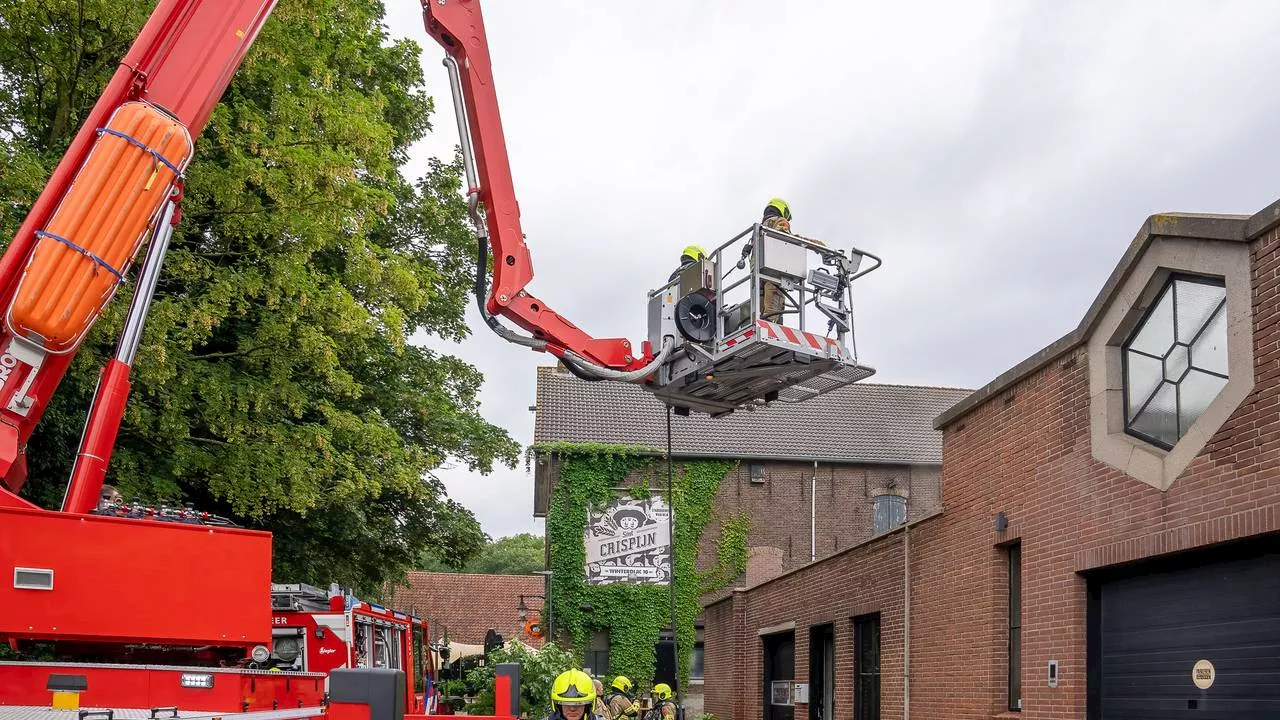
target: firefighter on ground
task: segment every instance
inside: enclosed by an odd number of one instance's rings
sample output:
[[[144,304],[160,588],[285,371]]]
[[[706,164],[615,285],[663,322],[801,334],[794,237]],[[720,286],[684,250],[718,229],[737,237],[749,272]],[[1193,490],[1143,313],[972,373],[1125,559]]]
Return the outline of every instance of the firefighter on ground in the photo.
[[[594,690],[596,694],[596,698],[593,704],[592,709],[594,715],[599,718],[607,718],[608,716],[604,700],[604,687],[602,681],[598,678],[593,678],[592,681]]]
[[[683,250],[680,259],[680,266],[670,275],[669,282],[675,281],[684,270],[694,264],[703,260],[706,256],[706,251],[701,247],[694,245],[690,245]]]
[[[605,699],[605,704],[608,720],[615,720],[634,719],[639,717],[640,707],[633,692],[633,682],[625,676],[616,676],[612,683],[611,689]]]
[[[553,708],[547,720],[599,720],[590,710],[595,702],[597,694],[591,677],[581,670],[573,669],[565,672],[556,677],[553,683],[550,695]]]
[[[678,715],[676,702],[672,699],[673,694],[670,686],[665,683],[658,683],[652,688],[651,695],[652,708],[646,715],[647,720],[677,720]]]

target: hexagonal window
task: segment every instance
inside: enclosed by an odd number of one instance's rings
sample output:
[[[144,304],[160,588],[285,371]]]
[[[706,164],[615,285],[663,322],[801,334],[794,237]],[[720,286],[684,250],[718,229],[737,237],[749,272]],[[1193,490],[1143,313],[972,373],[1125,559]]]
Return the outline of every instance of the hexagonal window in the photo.
[[[1188,276],[1172,276],[1123,346],[1125,418],[1126,432],[1166,449],[1172,448],[1223,389],[1228,381],[1227,356],[1226,289],[1222,281]]]

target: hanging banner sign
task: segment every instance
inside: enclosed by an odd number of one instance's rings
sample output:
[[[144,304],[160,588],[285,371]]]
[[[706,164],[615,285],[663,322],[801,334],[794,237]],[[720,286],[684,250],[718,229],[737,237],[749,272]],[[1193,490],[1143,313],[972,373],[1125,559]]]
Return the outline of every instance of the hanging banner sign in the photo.
[[[591,586],[626,582],[642,584],[667,585],[671,574],[671,543],[669,531],[669,508],[661,498],[656,497],[644,500],[621,499],[602,507],[587,506],[588,523],[584,535],[586,554],[586,580]]]

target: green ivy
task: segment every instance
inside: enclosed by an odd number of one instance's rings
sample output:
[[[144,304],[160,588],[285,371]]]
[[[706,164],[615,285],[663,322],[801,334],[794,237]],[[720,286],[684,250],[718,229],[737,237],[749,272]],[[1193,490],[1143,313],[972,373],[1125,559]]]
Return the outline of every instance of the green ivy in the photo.
[[[586,583],[584,533],[587,522],[587,504],[606,504],[618,497],[615,488],[626,486],[634,497],[644,488],[653,488],[656,494],[666,496],[666,463],[659,452],[641,447],[561,444],[534,447],[535,452],[559,456],[560,474],[550,502],[545,529],[551,552],[553,624],[557,630],[566,632],[581,655],[592,630],[607,630],[610,638],[610,674],[625,675],[641,683],[653,677],[656,664],[656,638],[671,621],[669,587],[626,584],[591,586]],[[694,621],[700,610],[699,596],[715,583],[727,577],[729,582],[745,569],[747,523],[743,517],[731,518],[722,530],[716,566],[708,573],[699,573],[696,566],[700,540],[713,511],[718,487],[735,463],[716,460],[681,460],[675,468],[673,499],[668,500],[675,511],[674,559],[680,678],[687,685],[689,654],[695,639]]]
[[[748,535],[751,525],[750,515],[745,511],[722,521],[720,537],[715,541],[717,565],[700,575],[700,589],[703,594],[723,589],[733,582],[745,571],[749,554]]]

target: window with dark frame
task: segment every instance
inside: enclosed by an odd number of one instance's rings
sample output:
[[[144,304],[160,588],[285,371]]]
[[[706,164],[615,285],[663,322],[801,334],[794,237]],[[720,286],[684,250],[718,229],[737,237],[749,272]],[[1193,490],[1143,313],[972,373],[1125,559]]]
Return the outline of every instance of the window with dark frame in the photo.
[[[690,669],[690,680],[704,680],[704,644],[699,642],[695,644],[691,654]]]
[[[1021,544],[1015,544],[1008,547],[1008,660],[1007,675],[1009,692],[1008,699],[1008,709],[1012,711],[1020,711],[1022,707],[1021,675]]]
[[[873,505],[873,534],[880,534],[896,528],[906,522],[906,498],[895,495],[879,495],[874,498]]]
[[[704,628],[695,625],[695,641],[692,649],[690,653],[690,680],[704,680],[704,657],[705,653],[704,636]]]
[[[1177,275],[1169,279],[1122,347],[1125,425],[1127,433],[1165,449],[1171,449],[1220,393],[1228,381],[1226,288],[1223,280]]]
[[[765,483],[765,467],[763,463],[753,462],[749,464],[749,478],[751,483]]]
[[[855,720],[880,720],[880,616],[875,614],[854,618],[855,642],[856,651],[855,662],[855,685],[854,714]]]
[[[583,669],[590,668],[590,673],[596,676],[602,676],[609,673],[609,651],[610,645],[609,634],[607,630],[594,630],[584,655]]]

